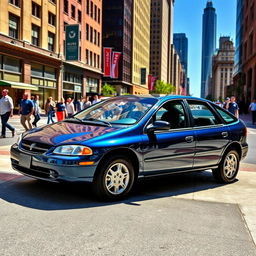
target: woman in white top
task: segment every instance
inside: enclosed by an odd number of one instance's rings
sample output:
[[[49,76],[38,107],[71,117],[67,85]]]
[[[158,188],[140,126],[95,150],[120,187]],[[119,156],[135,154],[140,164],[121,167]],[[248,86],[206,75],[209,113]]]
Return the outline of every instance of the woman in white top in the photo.
[[[68,116],[69,117],[70,117],[75,114],[75,110],[73,102],[71,98],[68,98],[66,101],[66,108]]]

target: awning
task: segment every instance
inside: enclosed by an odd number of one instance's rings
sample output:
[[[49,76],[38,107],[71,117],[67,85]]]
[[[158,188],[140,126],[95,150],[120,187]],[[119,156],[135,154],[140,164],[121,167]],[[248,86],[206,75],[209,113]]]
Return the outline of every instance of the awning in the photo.
[[[22,89],[33,90],[38,91],[38,87],[30,84],[19,82],[14,82],[10,81],[0,80],[0,86],[10,86],[11,88]]]

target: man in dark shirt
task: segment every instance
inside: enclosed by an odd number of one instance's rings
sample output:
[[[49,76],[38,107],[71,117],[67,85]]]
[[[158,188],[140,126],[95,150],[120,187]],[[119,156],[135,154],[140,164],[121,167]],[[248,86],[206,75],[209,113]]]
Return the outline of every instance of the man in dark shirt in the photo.
[[[232,96],[230,100],[230,101],[227,102],[226,107],[227,110],[238,118],[239,118],[239,107],[237,103],[235,101],[236,97],[235,99],[235,96]]]
[[[32,101],[28,99],[28,93],[24,93],[23,96],[23,98],[20,103],[19,114],[21,114],[21,123],[22,125],[25,129],[27,131],[30,129],[32,129],[31,118],[32,113],[33,115],[34,109],[33,103]],[[27,128],[26,122],[28,123],[28,127]]]

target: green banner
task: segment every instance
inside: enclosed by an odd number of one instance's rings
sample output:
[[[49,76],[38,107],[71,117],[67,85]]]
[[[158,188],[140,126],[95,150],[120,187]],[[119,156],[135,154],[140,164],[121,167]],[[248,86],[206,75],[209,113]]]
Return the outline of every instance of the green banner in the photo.
[[[79,59],[79,43],[80,35],[79,24],[74,24],[76,25],[66,25],[65,27],[66,31],[65,52],[65,56],[67,61],[78,61]]]

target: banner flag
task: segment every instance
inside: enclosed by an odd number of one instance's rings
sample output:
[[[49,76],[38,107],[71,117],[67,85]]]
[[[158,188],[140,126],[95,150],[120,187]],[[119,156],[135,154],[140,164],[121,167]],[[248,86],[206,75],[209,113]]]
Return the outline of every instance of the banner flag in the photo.
[[[79,56],[79,47],[80,33],[79,24],[74,24],[76,25],[67,25],[65,26],[66,32],[65,30],[66,35],[65,48],[65,56],[67,61],[78,61],[80,57]]]
[[[111,70],[111,78],[118,78],[118,73],[119,61],[121,54],[121,52],[117,52],[113,51],[112,61]]]
[[[103,55],[104,61],[103,59],[104,65],[104,77],[110,77],[111,75],[111,62],[112,62],[111,58],[112,52],[112,48],[106,47],[103,50]]]
[[[148,77],[148,89],[149,91],[153,91],[154,89],[155,83],[157,79],[158,78],[149,74]]]

